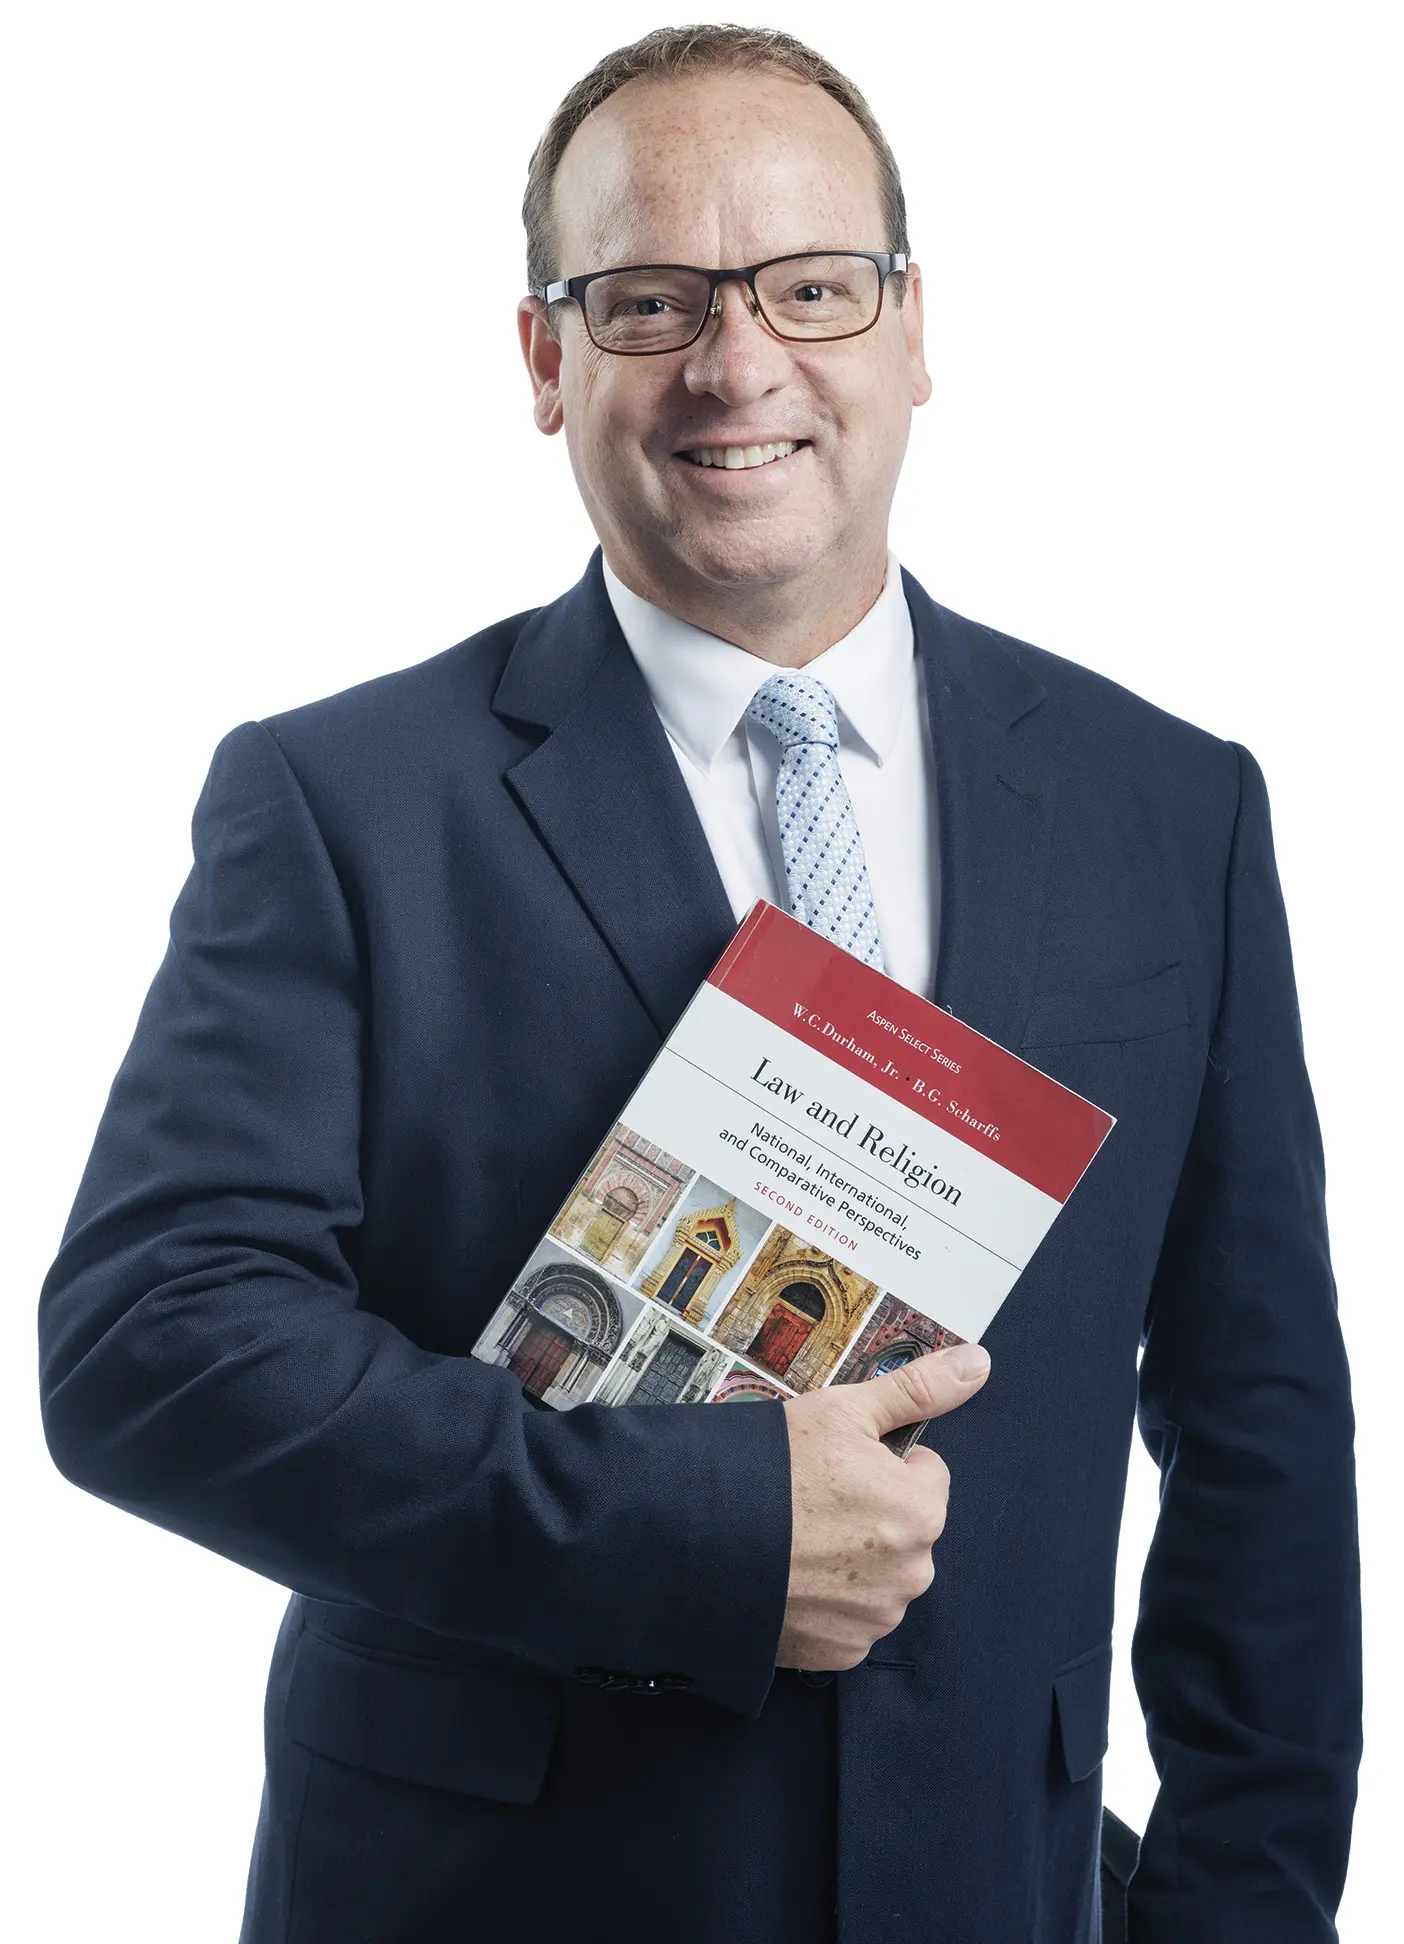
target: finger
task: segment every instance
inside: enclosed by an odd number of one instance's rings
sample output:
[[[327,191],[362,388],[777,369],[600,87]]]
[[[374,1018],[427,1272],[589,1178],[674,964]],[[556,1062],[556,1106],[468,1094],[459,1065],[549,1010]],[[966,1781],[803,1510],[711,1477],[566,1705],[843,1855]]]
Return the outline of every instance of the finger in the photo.
[[[853,1402],[860,1408],[875,1438],[908,1424],[946,1414],[979,1390],[989,1371],[989,1354],[978,1344],[960,1343],[922,1356],[854,1389]]]

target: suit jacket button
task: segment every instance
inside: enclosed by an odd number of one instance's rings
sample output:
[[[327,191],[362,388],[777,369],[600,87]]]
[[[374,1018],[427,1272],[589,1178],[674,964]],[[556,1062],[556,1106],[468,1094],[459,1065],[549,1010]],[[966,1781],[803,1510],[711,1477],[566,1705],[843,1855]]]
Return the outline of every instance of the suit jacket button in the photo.
[[[835,1679],[835,1670],[814,1670],[798,1669],[800,1681],[811,1687],[818,1688],[826,1686]]]

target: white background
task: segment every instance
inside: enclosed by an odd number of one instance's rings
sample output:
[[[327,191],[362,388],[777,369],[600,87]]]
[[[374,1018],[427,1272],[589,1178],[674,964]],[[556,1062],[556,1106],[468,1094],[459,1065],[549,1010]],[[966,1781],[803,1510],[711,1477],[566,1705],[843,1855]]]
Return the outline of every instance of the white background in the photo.
[[[641,6],[364,4],[28,1],[12,10],[0,49],[4,275],[5,807],[9,915],[5,1402],[7,1758],[17,1856],[3,1879],[17,1938],[185,1944],[235,1936],[261,1775],[259,1705],[280,1590],[78,1494],[47,1466],[33,1396],[33,1305],[188,863],[188,818],[214,743],[227,728],[424,657],[571,584],[592,545],[561,444],[533,431],[512,312],[524,278],[517,210],[529,148],[561,94],[603,51],[671,17]],[[813,41],[866,89],[904,168],[916,257],[925,269],[934,400],[918,417],[893,537],[902,561],[947,605],[1084,662],[1255,752],[1266,772],[1294,937],[1306,1041],[1326,1137],[1335,1257],[1357,1382],[1367,1605],[1369,1747],[1342,1937],[1363,1944],[1388,1934],[1401,1821],[1397,1550],[1399,1309],[1395,1258],[1396,931],[1397,565],[1399,501],[1398,54],[1387,4],[1136,4],[794,4],[760,15]],[[1139,1446],[1128,1497],[1108,1801],[1139,1823],[1154,1787],[1124,1657],[1155,1482]]]

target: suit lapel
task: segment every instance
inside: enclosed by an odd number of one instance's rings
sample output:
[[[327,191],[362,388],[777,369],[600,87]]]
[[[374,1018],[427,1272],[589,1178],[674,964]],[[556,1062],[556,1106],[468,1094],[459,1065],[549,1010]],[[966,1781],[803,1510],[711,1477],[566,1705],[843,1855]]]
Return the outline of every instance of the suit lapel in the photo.
[[[612,610],[597,549],[581,581],[568,594],[537,613],[522,629],[492,703],[498,714],[548,730],[544,739],[506,774],[509,787],[609,946],[662,1036],[668,1032],[735,929],[735,918],[671,746]]]
[[[597,549],[577,587],[533,616],[518,637],[493,701],[498,714],[548,732],[506,775],[513,793],[609,946],[661,1035],[666,1034],[734,931],[734,916],[678,765],[608,599]],[[1043,688],[1005,639],[939,606],[905,570],[903,581],[925,670],[936,769],[941,877],[937,1002],[1002,1044],[1019,1045],[1035,989],[1037,939],[1046,888],[1054,795],[1053,776],[1013,731],[1044,701]]]
[[[940,607],[904,571],[904,584],[924,665],[936,767],[941,878],[941,906],[936,994],[938,1003],[991,1038],[1017,1048],[1028,1018],[1037,968],[1037,941],[1047,879],[1055,784],[1050,771],[1031,756],[1014,730],[1044,699],[1042,686],[999,636]]]

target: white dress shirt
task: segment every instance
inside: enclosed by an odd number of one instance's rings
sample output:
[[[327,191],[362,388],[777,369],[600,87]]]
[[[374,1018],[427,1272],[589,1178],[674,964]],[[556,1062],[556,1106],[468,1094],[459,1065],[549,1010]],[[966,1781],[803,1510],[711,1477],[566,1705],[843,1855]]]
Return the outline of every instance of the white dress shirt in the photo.
[[[886,970],[902,985],[932,998],[939,917],[939,863],[934,766],[922,671],[896,557],[889,551],[884,589],[851,632],[805,665],[803,672],[823,682],[835,698],[839,724],[839,761],[863,842]],[[772,734],[745,716],[756,691],[776,670],[768,661],[659,609],[626,588],[605,562],[603,575],[611,603],[665,729],[738,922],[758,897],[789,908],[774,798],[781,751]]]

